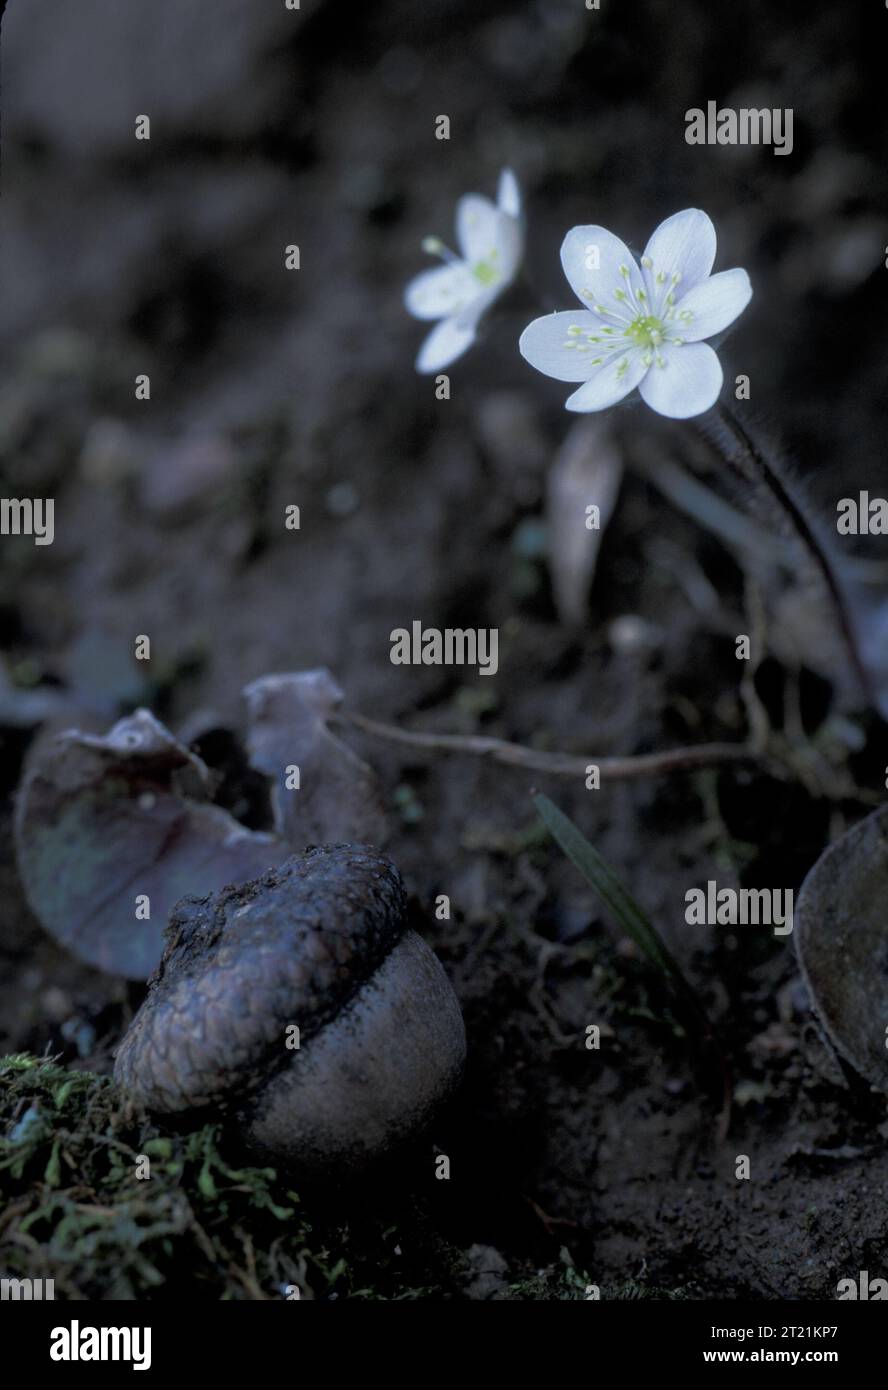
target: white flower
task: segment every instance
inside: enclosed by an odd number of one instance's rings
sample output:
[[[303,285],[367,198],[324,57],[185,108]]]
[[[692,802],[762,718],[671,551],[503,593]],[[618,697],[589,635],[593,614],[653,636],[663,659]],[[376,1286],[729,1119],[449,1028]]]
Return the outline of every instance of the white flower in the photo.
[[[447,264],[415,276],[405,291],[405,305],[413,316],[422,320],[441,319],[426,339],[415,363],[420,373],[432,373],[449,365],[473,343],[481,315],[513,280],[519,265],[524,244],[520,191],[513,172],[507,168],[500,174],[497,204],[478,194],[463,195],[457,206],[456,231],[461,257],[454,254],[437,238],[426,238],[423,249],[440,256]]]
[[[717,354],[703,341],[725,329],[747,306],[753,292],[746,271],[738,268],[710,275],[716,252],[716,233],[710,218],[700,210],[690,208],[665,220],[652,234],[639,267],[622,241],[600,226],[576,226],[566,236],[561,249],[562,265],[570,285],[586,307],[586,311],[556,312],[533,321],[522,334],[518,348],[532,366],[557,380],[584,383],[566,401],[566,409],[582,412],[603,410],[637,387],[646,404],[664,416],[683,419],[700,414],[715,404],[724,378]]]

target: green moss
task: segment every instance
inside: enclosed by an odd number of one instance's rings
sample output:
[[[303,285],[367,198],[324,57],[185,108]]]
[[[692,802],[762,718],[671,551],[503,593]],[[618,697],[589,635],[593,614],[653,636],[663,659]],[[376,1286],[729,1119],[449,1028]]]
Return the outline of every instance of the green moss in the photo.
[[[5,1277],[54,1278],[56,1298],[121,1299],[187,1296],[214,1299],[285,1299],[287,1287],[298,1287],[301,1297],[383,1299],[453,1296],[449,1270],[458,1264],[457,1252],[439,1250],[435,1283],[411,1282],[397,1248],[404,1222],[412,1219],[409,1205],[397,1212],[393,1236],[391,1209],[363,1226],[353,1239],[349,1223],[326,1217],[316,1222],[307,1216],[298,1193],[273,1169],[232,1163],[221,1126],[212,1123],[182,1135],[124,1113],[111,1080],[25,1055],[0,1058],[0,1265]]]
[[[536,1272],[533,1276],[509,1285],[509,1290],[513,1299],[535,1301],[584,1301],[586,1297],[586,1286],[594,1282],[572,1266],[567,1265],[559,1267],[550,1267]]]
[[[5,1277],[54,1279],[56,1299],[285,1299],[295,1286],[303,1298],[402,1301],[460,1299],[471,1279],[470,1265],[436,1225],[434,1202],[394,1182],[362,1192],[313,1192],[307,1202],[274,1168],[246,1165],[235,1153],[236,1138],[216,1122],[182,1133],[125,1112],[112,1080],[23,1054],[0,1058],[0,1269]],[[591,1279],[568,1264],[529,1274],[509,1286],[506,1298],[580,1301]]]
[[[512,1298],[539,1301],[586,1301],[587,1289],[595,1283],[594,1279],[569,1265],[564,1268],[552,1267],[538,1272],[532,1278],[509,1285]],[[613,1285],[600,1286],[600,1300],[605,1301],[631,1301],[644,1300],[679,1301],[691,1296],[680,1290],[666,1290],[642,1284],[635,1280],[629,1280]]]
[[[649,1285],[642,1284],[635,1280],[629,1280],[602,1291],[602,1296],[612,1300],[630,1300],[684,1301],[691,1298],[690,1294],[681,1289],[664,1289]]]

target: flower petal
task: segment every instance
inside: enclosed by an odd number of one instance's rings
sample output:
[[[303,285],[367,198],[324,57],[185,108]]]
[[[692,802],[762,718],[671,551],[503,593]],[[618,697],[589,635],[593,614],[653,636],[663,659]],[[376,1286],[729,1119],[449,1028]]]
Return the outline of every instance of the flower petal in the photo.
[[[416,370],[421,373],[431,373],[441,370],[449,365],[465,352],[475,339],[477,328],[477,315],[468,322],[462,323],[455,317],[446,318],[436,325],[426,339],[416,360]]]
[[[500,277],[498,288],[502,289],[513,280],[523,256],[524,242],[524,231],[521,219],[517,219],[506,212],[499,210],[496,231],[497,240],[496,255],[492,264]]]
[[[461,197],[457,205],[456,226],[458,244],[462,255],[471,264],[487,260],[499,242],[498,228],[500,211],[490,199],[478,194],[468,194]]]
[[[616,354],[599,367],[593,369],[593,375],[564,402],[566,409],[577,412],[591,412],[603,410],[624,398],[650,373],[643,363],[641,350],[634,349],[624,353]]]
[[[593,315],[580,309],[546,315],[535,320],[524,329],[519,341],[519,350],[524,358],[539,371],[558,380],[568,382],[585,381],[595,370],[591,360],[611,350],[604,339],[599,343],[591,342],[589,335],[599,336],[602,323]]]
[[[496,285],[485,291],[481,291],[475,299],[454,316],[459,326],[476,326],[482,315],[503,291],[503,285]]]
[[[752,289],[747,272],[741,267],[717,273],[695,287],[677,301],[675,318],[671,325],[686,342],[695,342],[712,336],[720,332],[736,319],[751,300]]]
[[[500,210],[515,219],[520,218],[522,211],[522,203],[520,187],[513,171],[509,168],[505,168],[501,172],[498,185],[497,202]]]
[[[574,291],[586,306],[600,312],[596,306],[602,305],[611,317],[626,320],[636,316],[640,307],[628,307],[630,294],[636,296],[639,290],[644,290],[644,279],[630,252],[622,241],[604,228],[596,225],[576,226],[567,233],[561,248],[561,260],[565,275]]]
[[[645,277],[656,313],[667,293],[675,291],[674,276],[679,276],[680,293],[685,293],[703,281],[710,275],[716,252],[716,233],[711,219],[699,209],[687,209],[668,218],[655,229],[646,246],[643,261],[650,260],[653,264],[645,269]]]
[[[684,419],[703,413],[716,402],[723,380],[723,372],[717,355],[706,343],[698,342],[679,346],[668,344],[662,346],[659,353],[664,362],[663,366],[658,366],[656,360],[640,384],[640,393],[645,402],[658,413],[671,418]]]
[[[423,320],[441,318],[459,312],[480,292],[480,285],[464,263],[436,267],[418,274],[407,286],[404,295],[405,306],[414,317]]]

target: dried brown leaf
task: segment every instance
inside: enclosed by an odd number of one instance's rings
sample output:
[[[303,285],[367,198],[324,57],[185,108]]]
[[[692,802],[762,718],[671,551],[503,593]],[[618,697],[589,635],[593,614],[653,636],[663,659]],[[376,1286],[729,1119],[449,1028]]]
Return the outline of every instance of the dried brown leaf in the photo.
[[[264,676],[244,689],[248,713],[247,746],[252,767],[273,780],[272,799],[277,833],[294,849],[301,852],[308,845],[336,841],[356,841],[382,846],[388,839],[389,829],[375,772],[327,727],[327,719],[341,704],[344,695],[329,671],[323,670]],[[287,788],[288,768],[299,768],[299,789]]]
[[[47,931],[79,958],[102,969],[134,979],[146,979],[160,960],[162,936],[171,907],[185,894],[203,894],[251,878],[286,857],[290,850],[271,836],[248,831],[221,808],[181,794],[175,779],[188,770],[199,789],[208,785],[208,769],[145,709],[118,722],[104,738],[68,731],[36,745],[19,794],[15,824],[18,863],[29,904]],[[136,917],[136,898],[142,894],[149,898],[150,917],[144,921]]]
[[[817,1014],[838,1051],[873,1085],[888,1092],[888,922],[885,915],[888,896],[888,806],[865,818],[827,849],[807,875],[796,906],[794,938],[797,955]]]

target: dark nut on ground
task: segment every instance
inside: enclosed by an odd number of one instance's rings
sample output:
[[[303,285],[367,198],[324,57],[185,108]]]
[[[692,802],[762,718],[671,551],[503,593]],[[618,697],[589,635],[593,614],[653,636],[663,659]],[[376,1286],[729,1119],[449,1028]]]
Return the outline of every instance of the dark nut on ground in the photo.
[[[172,912],[160,966],[150,982],[147,997],[118,1050],[114,1078],[135,1103],[160,1115],[207,1111],[235,1115],[253,1149],[270,1160],[315,1170],[356,1168],[387,1152],[420,1128],[457,1083],[465,1057],[465,1033],[457,999],[436,956],[416,933],[405,928],[403,883],[395,865],[376,850],[359,844],[313,848],[250,882],[201,899],[185,898]],[[288,1047],[295,1026],[299,1031],[299,1049]]]

